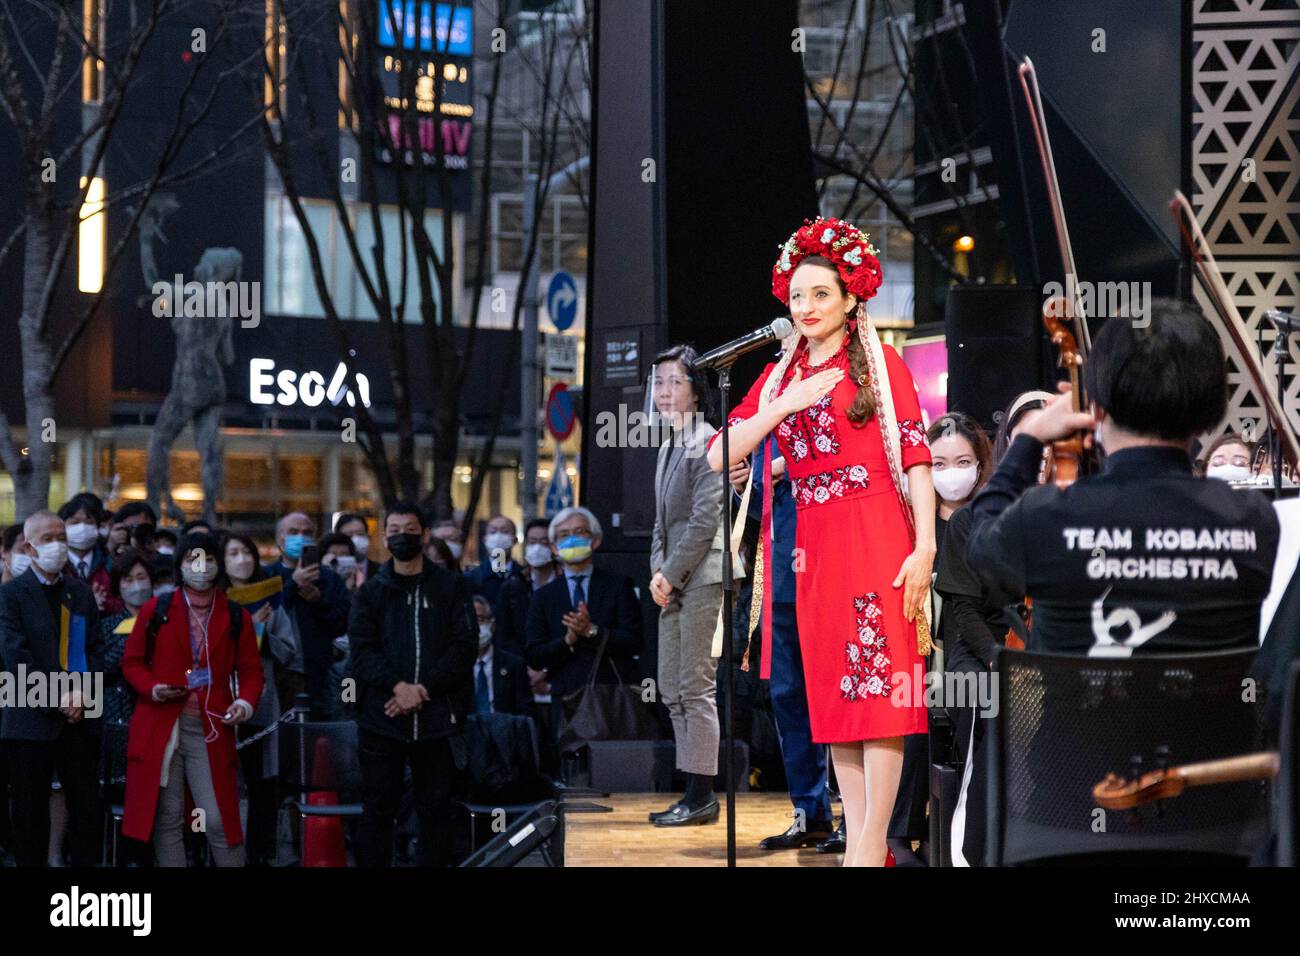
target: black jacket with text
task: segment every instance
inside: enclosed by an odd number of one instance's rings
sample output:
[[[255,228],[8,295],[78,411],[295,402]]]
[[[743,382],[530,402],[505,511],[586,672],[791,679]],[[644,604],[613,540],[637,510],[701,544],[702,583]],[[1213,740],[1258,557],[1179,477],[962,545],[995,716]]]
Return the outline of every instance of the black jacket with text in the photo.
[[[970,505],[973,520],[966,551],[968,563],[988,584],[1033,598],[1033,626],[1027,650],[1115,657],[1139,653],[1185,653],[1257,646],[1260,605],[1268,592],[1279,534],[1278,521],[1268,497],[1254,489],[1235,490],[1224,481],[1195,477],[1187,452],[1168,446],[1131,447],[1107,456],[1100,474],[1083,477],[1065,489],[1036,483],[1044,445],[1023,434],[1015,439],[987,486]]]

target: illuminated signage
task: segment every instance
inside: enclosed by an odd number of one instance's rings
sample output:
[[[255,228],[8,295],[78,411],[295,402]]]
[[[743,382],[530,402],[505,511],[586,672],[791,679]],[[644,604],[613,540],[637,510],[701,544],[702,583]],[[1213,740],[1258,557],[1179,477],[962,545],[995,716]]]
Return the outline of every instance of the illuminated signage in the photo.
[[[378,43],[380,47],[433,52],[435,32],[437,39],[437,52],[455,56],[472,56],[472,7],[456,5],[455,11],[450,3],[435,4],[426,0],[381,0],[378,11]]]
[[[350,406],[355,406],[355,398],[347,384],[348,370],[345,364],[339,363],[327,385],[325,378],[319,371],[311,370],[299,373],[287,368],[275,372],[275,360],[267,358],[252,358],[249,363],[249,401],[254,404],[292,406],[300,402],[309,407],[318,407],[327,400],[335,407],[345,399]],[[356,376],[362,403],[366,408],[371,406],[369,383],[365,375],[359,372]],[[278,393],[272,393],[272,387],[278,387]]]

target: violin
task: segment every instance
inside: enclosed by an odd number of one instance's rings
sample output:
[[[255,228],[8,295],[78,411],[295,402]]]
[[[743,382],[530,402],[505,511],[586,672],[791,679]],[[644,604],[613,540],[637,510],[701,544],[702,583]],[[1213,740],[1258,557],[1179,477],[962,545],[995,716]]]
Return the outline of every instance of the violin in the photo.
[[[1065,295],[1053,297],[1044,304],[1042,320],[1058,353],[1058,364],[1066,370],[1071,384],[1073,410],[1084,413],[1089,409],[1081,374],[1091,342],[1085,314],[1079,295],[1077,273],[1041,98],[1041,93],[1032,61],[1026,56],[1018,69],[1018,77],[1025,99],[1044,175],[1052,219],[1065,276]],[[1082,473],[1094,470],[1094,454],[1087,445],[1084,433],[1080,432],[1053,443],[1053,479],[1060,488],[1068,487]],[[1063,320],[1072,319],[1072,330]]]
[[[1278,752],[1262,752],[1240,756],[1208,761],[1148,772],[1135,779],[1126,779],[1112,772],[1093,787],[1093,797],[1097,806],[1110,810],[1125,810],[1154,802],[1179,797],[1187,788],[1222,783],[1273,779],[1279,771],[1280,761]]]

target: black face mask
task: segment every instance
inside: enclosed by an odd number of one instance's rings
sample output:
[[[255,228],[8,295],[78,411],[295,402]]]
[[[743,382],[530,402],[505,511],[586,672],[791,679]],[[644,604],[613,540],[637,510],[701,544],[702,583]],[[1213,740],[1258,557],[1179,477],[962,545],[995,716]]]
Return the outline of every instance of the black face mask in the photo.
[[[402,533],[388,536],[386,543],[389,551],[398,561],[408,561],[412,560],[421,553],[422,546],[421,535],[410,533]]]

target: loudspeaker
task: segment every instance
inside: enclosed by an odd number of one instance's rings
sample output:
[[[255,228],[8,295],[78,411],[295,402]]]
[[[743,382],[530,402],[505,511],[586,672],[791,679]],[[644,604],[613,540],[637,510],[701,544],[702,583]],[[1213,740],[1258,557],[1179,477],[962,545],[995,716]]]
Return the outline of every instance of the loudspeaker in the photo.
[[[995,414],[1003,411],[1018,394],[1029,390],[1052,387],[1051,345],[1041,319],[1042,296],[1035,287],[1003,285],[954,286],[948,290],[945,319],[948,354],[947,409],[964,412],[977,420],[992,436],[997,424]]]
[[[563,847],[547,849],[554,834],[562,845],[563,833],[557,801],[549,800],[539,804],[461,863],[461,867],[512,867],[519,864],[532,854],[540,852],[543,865],[560,865],[563,859]]]

